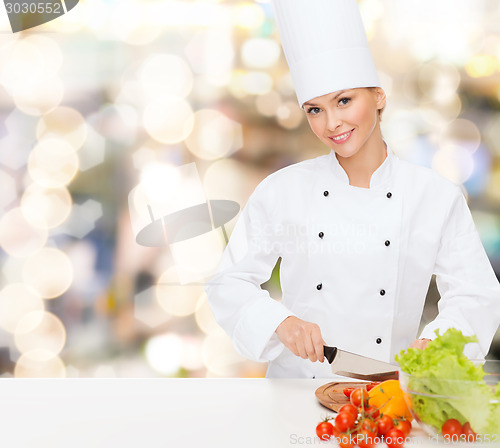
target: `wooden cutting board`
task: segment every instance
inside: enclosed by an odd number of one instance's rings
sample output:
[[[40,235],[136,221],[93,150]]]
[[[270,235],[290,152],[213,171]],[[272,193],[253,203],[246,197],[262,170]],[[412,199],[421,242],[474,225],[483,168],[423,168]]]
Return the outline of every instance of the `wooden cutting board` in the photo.
[[[343,389],[348,388],[353,388],[364,387],[368,382],[331,382],[320,387],[314,392],[319,402],[328,409],[338,412],[341,406],[350,402],[343,392]]]

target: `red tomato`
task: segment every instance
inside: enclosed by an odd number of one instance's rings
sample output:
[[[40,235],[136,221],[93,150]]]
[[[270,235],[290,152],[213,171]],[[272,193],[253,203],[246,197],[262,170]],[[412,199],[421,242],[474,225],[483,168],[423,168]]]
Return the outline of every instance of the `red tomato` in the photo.
[[[356,418],[352,413],[348,412],[342,412],[337,415],[335,419],[335,426],[340,432],[344,432],[354,427],[356,419]]]
[[[467,422],[463,424],[462,433],[464,437],[466,442],[473,442],[478,441],[478,436],[472,429],[469,422]]]
[[[316,428],[316,433],[318,437],[322,440],[329,440],[330,438],[334,433],[335,428],[334,427],[330,422],[322,421],[324,422],[319,423]]]
[[[384,415],[377,420],[378,432],[380,435],[384,435],[392,429],[393,429],[394,425],[393,419],[387,415]]]
[[[406,437],[410,432],[412,427],[410,422],[407,420],[403,420],[398,419],[394,420],[394,428],[399,429]]]
[[[378,428],[377,424],[374,420],[368,419],[364,419],[361,425],[361,428],[368,431],[372,432],[375,436],[378,435]]]
[[[373,388],[379,384],[381,383],[379,382],[372,382],[366,385],[366,390],[369,391]]]
[[[379,417],[380,413],[378,408],[374,406],[368,406],[365,410],[366,415],[367,415],[372,418],[375,419]]]
[[[364,429],[362,429],[362,430],[357,436],[357,444],[358,444],[360,448],[372,448],[380,442],[380,440],[376,435],[376,434],[368,430]]]
[[[366,390],[362,388],[357,388],[351,393],[350,400],[353,405],[357,407],[361,406],[362,400],[364,403],[364,407],[367,407],[368,403],[368,394]]]
[[[351,393],[353,392],[355,388],[345,388],[344,387],[343,392],[347,398],[350,398]]]
[[[447,439],[453,441],[458,441],[462,432],[462,426],[460,422],[455,419],[449,419],[442,425],[442,429],[441,431],[443,436]]]
[[[405,437],[403,433],[399,430],[395,428],[394,428],[390,430],[389,430],[386,435],[385,434],[384,440],[388,448],[400,448],[404,445],[405,439]]]
[[[357,443],[357,440],[355,435],[349,434],[340,434],[340,435],[337,440],[338,445],[342,448],[350,448],[354,447]]]
[[[357,408],[351,404],[345,404],[339,409],[338,413],[347,412],[352,413],[357,419],[358,413],[358,408]]]

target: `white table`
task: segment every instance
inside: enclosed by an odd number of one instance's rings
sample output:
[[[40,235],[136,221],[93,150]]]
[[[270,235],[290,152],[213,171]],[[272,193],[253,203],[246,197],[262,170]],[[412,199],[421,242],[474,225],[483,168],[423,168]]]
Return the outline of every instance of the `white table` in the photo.
[[[213,448],[240,447],[267,448],[325,446],[338,446],[331,442],[320,442],[315,433],[315,427],[322,417],[333,413],[319,404],[315,397],[315,389],[329,381],[325,379],[90,379],[1,379],[0,384],[0,446],[7,448],[145,448]],[[412,441],[408,446],[436,446],[420,428],[414,428]]]

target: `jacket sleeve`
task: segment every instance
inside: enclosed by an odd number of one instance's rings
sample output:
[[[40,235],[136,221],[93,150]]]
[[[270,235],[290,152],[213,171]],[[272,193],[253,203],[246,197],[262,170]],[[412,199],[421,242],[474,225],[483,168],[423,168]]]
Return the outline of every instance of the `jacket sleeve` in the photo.
[[[279,302],[271,298],[268,292],[259,286],[269,279],[273,269],[280,255],[279,242],[276,238],[273,225],[270,219],[270,211],[273,207],[272,191],[265,179],[254,191],[243,210],[229,240],[216,273],[205,287],[209,303],[216,320],[231,338],[236,349],[241,355],[256,361],[270,361],[277,357],[284,348],[275,331],[278,326],[285,318],[294,314]]]
[[[488,352],[493,338],[500,323],[500,286],[482,244],[464,196],[457,186],[448,218],[444,226],[439,249],[437,254],[434,271],[437,285],[441,297],[438,303],[438,316],[425,327],[420,337],[434,339],[436,335],[434,331],[438,329],[440,334],[452,327],[459,329],[465,335],[476,335],[480,343],[467,345],[464,352],[469,358],[483,358]]]

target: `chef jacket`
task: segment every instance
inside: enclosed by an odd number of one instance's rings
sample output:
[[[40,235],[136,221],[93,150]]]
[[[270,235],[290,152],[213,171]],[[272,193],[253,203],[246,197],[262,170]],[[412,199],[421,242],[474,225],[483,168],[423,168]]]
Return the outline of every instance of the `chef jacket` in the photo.
[[[293,316],[318,324],[326,344],[395,364],[394,356],[411,344],[416,337],[431,277],[434,273],[440,295],[438,316],[425,327],[420,337],[434,339],[436,328],[442,333],[450,327],[458,328],[466,335],[476,335],[480,343],[466,345],[466,354],[473,359],[485,356],[500,322],[500,286],[483,247],[462,191],[458,186],[431,170],[399,159],[386,144],[387,157],[372,175],[369,188],[352,186],[346,173],[337,160],[335,152],[288,166],[268,176],[257,186],[240,215],[216,273],[205,288],[214,317],[231,338],[237,351],[249,359],[269,362],[266,377],[334,377],[327,362],[312,362],[294,355],[279,339],[275,330],[286,317]],[[268,280],[279,257],[282,301],[274,300],[260,285]]]

